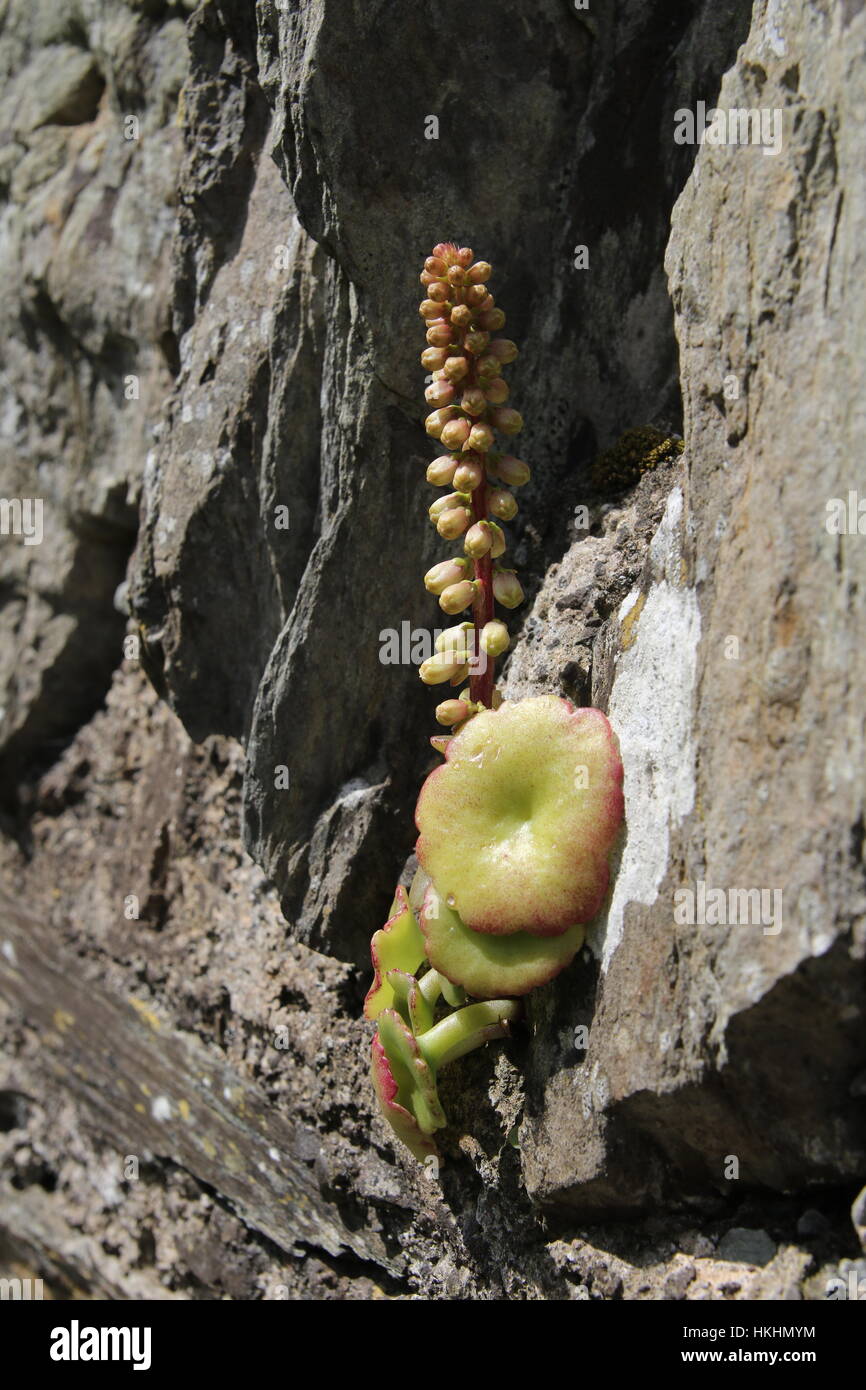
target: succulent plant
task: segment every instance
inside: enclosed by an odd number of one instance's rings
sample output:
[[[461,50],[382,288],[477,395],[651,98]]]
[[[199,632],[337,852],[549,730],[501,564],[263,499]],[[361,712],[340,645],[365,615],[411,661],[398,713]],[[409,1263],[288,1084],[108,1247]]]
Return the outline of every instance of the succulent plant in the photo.
[[[408,892],[399,887],[385,925],[371,940],[374,980],[365,1002],[365,1016],[378,1024],[372,1047],[372,1080],[382,1113],[403,1143],[422,1161],[438,1153],[433,1134],[446,1123],[435,1085],[440,1067],[494,1038],[504,1037],[520,1013],[519,997],[551,979],[572,961],[608,890],[609,856],[623,816],[622,771],[616,738],[604,714],[549,695],[504,703],[494,683],[495,662],[510,646],[508,629],[495,610],[517,608],[525,594],[514,571],[499,564],[508,547],[503,527],[518,511],[513,491],[531,477],[527,464],[497,446],[496,435],[515,435],[523,426],[500,371],[519,355],[514,342],[497,336],[506,321],[487,287],[492,268],[466,248],[442,242],[427,259],[421,277],[427,295],[419,307],[429,343],[420,360],[429,373],[427,432],[443,449],[427,468],[427,482],[448,490],[429,507],[429,517],[441,538],[459,543],[462,553],[437,562],[423,578],[444,612],[460,620],[437,637],[435,653],[420,665],[424,683],[465,688],[436,706],[436,719],[448,732],[430,740],[445,759],[424,782],[416,809],[419,869]]]

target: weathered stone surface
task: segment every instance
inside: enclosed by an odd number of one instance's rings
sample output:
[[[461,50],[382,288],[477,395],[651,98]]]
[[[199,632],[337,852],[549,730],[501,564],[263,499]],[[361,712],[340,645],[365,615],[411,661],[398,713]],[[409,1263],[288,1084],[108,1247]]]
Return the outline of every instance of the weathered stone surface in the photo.
[[[4,396],[0,433],[0,494],[6,499],[40,499],[43,541],[29,546],[21,536],[3,536],[0,564],[0,705],[0,770],[13,782],[34,761],[44,766],[101,701],[119,656],[124,624],[111,605],[134,541],[142,464],[169,385],[175,349],[169,319],[169,264],[180,140],[174,116],[186,62],[183,20],[176,14],[151,18],[137,6],[68,3],[6,6],[0,31],[0,193],[4,204],[0,245],[0,375]]]
[[[828,535],[826,502],[855,486],[863,399],[862,221],[864,208],[862,110],[866,17],[819,16],[809,7],[787,6],[785,24],[758,4],[750,38],[722,86],[721,107],[765,106],[783,111],[783,149],[772,157],[755,148],[704,146],[674,215],[668,262],[681,348],[686,450],[684,482],[671,492],[642,577],[594,645],[593,696],[607,708],[622,745],[628,827],[609,911],[591,935],[601,977],[583,999],[565,982],[539,1004],[543,1021],[523,1139],[527,1181],[539,1200],[590,1206],[669,1200],[736,1181],[779,1190],[856,1178],[866,1161],[863,1115],[850,1089],[863,1064],[863,765],[859,691],[864,681],[863,652],[852,638],[866,555],[859,536]],[[697,891],[699,881],[724,893],[766,890],[766,915],[758,918],[737,898],[735,925],[691,925],[676,916],[678,889]],[[587,1053],[568,1051],[568,1033],[592,1017]]]

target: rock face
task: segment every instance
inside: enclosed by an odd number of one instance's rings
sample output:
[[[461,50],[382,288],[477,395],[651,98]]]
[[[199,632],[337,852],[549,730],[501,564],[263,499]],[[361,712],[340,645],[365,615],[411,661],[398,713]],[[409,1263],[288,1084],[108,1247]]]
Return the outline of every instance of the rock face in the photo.
[[[860,1246],[849,1215],[865,1166],[863,656],[855,637],[865,558],[855,494],[864,397],[863,273],[866,15],[860,6],[735,0],[681,7],[622,0],[597,15],[549,0],[482,7],[464,44],[440,48],[464,7],[361,7],[211,0],[188,17],[163,4],[11,6],[1,36],[4,197],[4,498],[45,498],[44,543],[3,536],[4,763],[11,830],[0,861],[9,907],[0,989],[6,1000],[0,1161],[13,1179],[5,1252],[46,1268],[58,1285],[126,1296],[339,1297],[394,1295],[610,1298],[813,1297]],[[504,676],[509,698],[552,691],[606,710],[621,741],[627,821],[609,901],[574,966],[532,998],[526,1034],[442,1076],[448,1163],[437,1186],[394,1151],[370,1106],[361,1008],[369,944],[413,843],[412,804],[427,768],[433,701],[410,667],[382,663],[386,632],[435,626],[439,615],[419,576],[440,555],[427,527],[416,280],[422,254],[442,236],[469,242],[496,266],[496,292],[523,353],[510,375],[533,474],[512,539],[531,599]],[[126,1084],[148,1096],[145,1121],[119,1091],[110,1125],[80,1003],[85,984],[117,1039],[145,1039]],[[201,1072],[228,1096],[210,1117],[226,1172],[184,1126],[209,1112]],[[61,1025],[21,964],[35,933],[50,969]],[[678,141],[699,101],[726,113],[701,147]],[[111,603],[134,540],[141,501],[125,618]],[[126,625],[162,705],[121,650]],[[282,1181],[303,1198],[304,1220],[286,1215]],[[147,1185],[124,1176],[128,1154],[142,1156]]]

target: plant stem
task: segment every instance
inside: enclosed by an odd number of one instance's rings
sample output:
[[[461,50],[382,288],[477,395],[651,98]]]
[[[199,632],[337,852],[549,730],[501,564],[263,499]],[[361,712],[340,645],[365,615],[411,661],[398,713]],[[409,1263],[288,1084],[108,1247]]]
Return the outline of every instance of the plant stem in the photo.
[[[513,1000],[493,1000],[470,1005],[457,1010],[417,1038],[418,1047],[427,1063],[435,1070],[491,1040],[508,1035],[510,1022],[518,1018],[521,1011],[520,1002]]]

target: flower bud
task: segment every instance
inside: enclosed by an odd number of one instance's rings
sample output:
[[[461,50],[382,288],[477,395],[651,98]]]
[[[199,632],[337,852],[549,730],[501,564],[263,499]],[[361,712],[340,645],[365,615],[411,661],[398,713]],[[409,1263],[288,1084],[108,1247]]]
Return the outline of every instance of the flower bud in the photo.
[[[454,417],[457,412],[455,407],[446,407],[435,410],[425,418],[425,427],[427,434],[436,439],[440,438],[444,428]]]
[[[503,407],[492,410],[490,417],[492,424],[504,434],[512,435],[521,431],[523,427],[523,419],[519,412],[509,407]]]
[[[448,355],[447,348],[441,347],[429,347],[422,351],[420,358],[421,365],[430,372],[444,368],[445,363],[449,360]]]
[[[463,558],[445,560],[433,566],[424,576],[424,582],[426,590],[435,595],[440,595],[448,588],[457,585],[465,579],[470,562]]]
[[[424,265],[425,270],[435,277],[443,277],[446,273],[447,268],[445,262],[439,256],[434,254],[426,259]]]
[[[504,623],[499,620],[492,620],[484,625],[480,635],[480,647],[490,656],[495,658],[507,651],[510,645],[510,638],[507,628]]]
[[[426,481],[434,486],[448,486],[452,484],[457,466],[457,461],[449,454],[439,456],[430,463],[426,471]],[[464,492],[469,489],[459,489]]]
[[[487,281],[490,277],[492,273],[492,267],[489,262],[479,261],[472,265],[469,270],[469,279],[472,284],[481,284]]]
[[[477,387],[469,387],[463,394],[460,401],[460,405],[464,412],[474,417],[479,416],[483,413],[487,405],[487,400],[483,391]],[[452,394],[455,388],[451,387]]]
[[[468,247],[462,247],[457,250],[454,258],[459,266],[465,269],[470,267],[474,259],[472,250]]]
[[[464,418],[451,418],[444,426],[439,437],[443,445],[447,448],[455,450],[461,450],[469,439],[471,427],[469,421]]]
[[[480,313],[478,321],[481,328],[488,331],[496,332],[502,329],[505,325],[506,317],[503,311],[498,308],[492,308]],[[431,290],[431,298],[435,297]]]
[[[464,342],[464,346],[466,350],[474,355],[479,355],[483,354],[489,343],[489,334],[485,332],[475,331],[467,332]]]
[[[441,304],[446,303],[449,299],[449,291],[448,286],[440,281],[436,281],[429,286],[428,291],[429,300]],[[499,327],[503,326],[500,323]]]
[[[424,683],[430,685],[439,684],[452,679],[461,669],[464,663],[460,658],[451,652],[438,652],[420,664],[419,670],[419,676]]]
[[[495,473],[502,481],[510,486],[521,486],[529,481],[531,474],[527,464],[514,456],[508,455],[502,455],[495,465]]]
[[[491,404],[499,405],[503,403],[508,399],[509,393],[509,389],[507,383],[500,377],[495,377],[489,383],[485,383],[484,392],[486,398]]]
[[[449,382],[442,380],[434,380],[425,390],[425,398],[428,404],[437,407],[449,406],[455,397],[455,386]]]
[[[461,492],[470,493],[476,489],[484,479],[484,471],[481,465],[474,458],[465,458],[460,462],[453,474],[454,486]]]
[[[464,541],[464,547],[465,553],[474,559],[481,559],[491,548],[493,536],[489,522],[483,520],[473,524],[466,533]]]
[[[443,265],[443,272],[449,262],[449,254],[453,249],[448,243],[438,243],[432,250],[431,256],[442,261]]]
[[[442,305],[431,299],[424,299],[419,306],[419,314],[426,319],[438,319],[442,314]]]
[[[471,522],[471,514],[467,508],[461,506],[445,510],[440,513],[436,521],[436,525],[439,535],[448,540],[453,540],[464,534]]]
[[[428,328],[426,334],[426,340],[429,345],[435,347],[446,347],[451,343],[452,337],[452,329],[449,323],[435,323]]]
[[[493,591],[495,599],[506,608],[512,609],[517,607],[524,599],[524,593],[521,585],[514,571],[508,570],[497,570],[493,577]]]
[[[468,718],[471,712],[468,704],[459,699],[451,699],[440,703],[435,710],[435,719],[445,727],[453,727]]]
[[[476,591],[475,581],[463,580],[444,588],[439,595],[439,604],[443,611],[451,615],[455,615],[463,611],[474,602]]]
[[[464,304],[457,304],[451,312],[451,321],[454,326],[460,329],[468,329],[472,321],[472,312],[468,305]]]
[[[438,497],[431,505],[428,510],[428,514],[431,520],[436,522],[443,513],[465,505],[467,500],[464,495],[457,492]]]
[[[486,453],[492,446],[494,442],[494,435],[490,425],[484,422],[476,422],[471,428],[468,434],[467,448],[479,453]],[[467,422],[453,422],[457,423],[469,423]]]
[[[480,305],[487,297],[484,287],[480,285],[470,285],[464,291],[464,302],[471,307],[477,309]],[[489,325],[481,325],[486,327]]]
[[[469,367],[469,362],[465,357],[459,356],[449,356],[446,361],[442,364],[445,375],[448,380],[455,383],[459,382],[467,374]]]
[[[455,287],[459,287],[463,286],[466,280],[466,274],[465,269],[458,265],[452,265],[447,272],[447,278],[450,285]]]
[[[518,349],[516,345],[513,341],[506,339],[494,339],[490,346],[490,353],[495,356],[501,364],[507,364],[514,361],[518,355]]]
[[[508,522],[517,514],[518,506],[516,500],[511,493],[501,489],[494,489],[489,493],[488,504],[490,512],[500,520]]]
[[[420,282],[423,286],[427,287],[431,284],[436,282],[434,275],[426,270],[423,270],[419,276]]]
[[[504,554],[507,548],[503,531],[496,522],[489,522],[493,536],[493,540],[490,553],[491,558],[495,559]]]
[[[487,385],[488,380],[498,378],[502,364],[494,355],[487,354],[480,357],[477,362],[477,373],[483,388]]]
[[[442,631],[435,640],[435,649],[438,653],[447,651],[457,653],[464,662],[467,658],[471,640],[469,636],[475,630],[472,622],[467,621]]]
[[[487,293],[477,306],[481,312],[485,312],[495,307],[495,301],[492,294]]]

